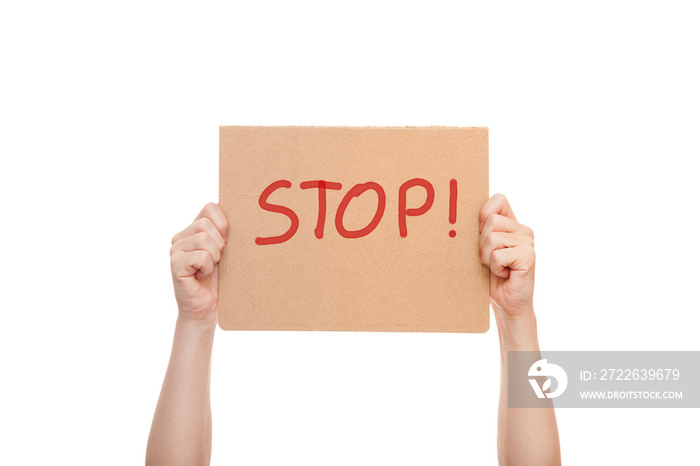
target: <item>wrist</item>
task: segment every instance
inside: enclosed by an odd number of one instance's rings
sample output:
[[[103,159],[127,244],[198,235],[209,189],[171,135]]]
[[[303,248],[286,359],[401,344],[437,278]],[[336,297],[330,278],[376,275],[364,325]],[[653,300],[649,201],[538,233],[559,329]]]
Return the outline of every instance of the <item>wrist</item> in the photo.
[[[179,313],[176,322],[176,334],[177,334],[188,339],[203,340],[212,340],[216,328],[217,322],[215,314],[204,319],[192,319]]]
[[[525,313],[514,316],[499,315],[498,310],[496,310],[496,319],[500,343],[502,351],[538,351],[539,347],[537,331],[537,324],[534,310],[529,310]]]

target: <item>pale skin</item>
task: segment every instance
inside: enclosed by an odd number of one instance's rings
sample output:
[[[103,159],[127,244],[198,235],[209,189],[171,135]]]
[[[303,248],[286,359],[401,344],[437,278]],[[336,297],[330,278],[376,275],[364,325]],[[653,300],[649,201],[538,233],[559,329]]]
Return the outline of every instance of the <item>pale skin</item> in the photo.
[[[218,264],[227,239],[228,225],[225,215],[217,204],[210,203],[205,206],[191,225],[173,237],[171,252],[171,269],[176,299],[179,308],[170,360],[154,416],[146,452],[146,465],[209,465],[211,456],[212,432],[210,397],[210,373],[212,346],[218,314]],[[540,351],[533,302],[535,260],[533,231],[518,222],[505,196],[497,194],[484,203],[479,218],[481,260],[491,271],[490,293],[499,335],[501,354],[501,376],[497,440],[499,465],[561,465],[558,432],[554,409],[508,408],[507,351]]]

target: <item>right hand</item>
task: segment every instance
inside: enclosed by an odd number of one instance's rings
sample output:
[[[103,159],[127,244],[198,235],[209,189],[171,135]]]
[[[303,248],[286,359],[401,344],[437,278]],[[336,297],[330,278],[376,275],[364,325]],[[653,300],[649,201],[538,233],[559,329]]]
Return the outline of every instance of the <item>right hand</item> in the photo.
[[[221,207],[214,203],[209,203],[202,210],[190,226],[173,237],[170,252],[173,284],[180,317],[188,321],[209,323],[214,324],[218,316],[218,265],[227,239],[228,223]]]

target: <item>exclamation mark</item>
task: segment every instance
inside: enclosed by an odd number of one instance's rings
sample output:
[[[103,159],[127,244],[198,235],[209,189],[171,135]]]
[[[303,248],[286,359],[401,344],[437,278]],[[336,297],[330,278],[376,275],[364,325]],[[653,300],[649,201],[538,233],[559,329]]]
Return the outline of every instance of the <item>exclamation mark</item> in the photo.
[[[449,222],[454,225],[456,223],[457,211],[457,179],[450,179],[450,189],[449,212]],[[450,230],[448,235],[453,239],[456,235],[456,230]]]

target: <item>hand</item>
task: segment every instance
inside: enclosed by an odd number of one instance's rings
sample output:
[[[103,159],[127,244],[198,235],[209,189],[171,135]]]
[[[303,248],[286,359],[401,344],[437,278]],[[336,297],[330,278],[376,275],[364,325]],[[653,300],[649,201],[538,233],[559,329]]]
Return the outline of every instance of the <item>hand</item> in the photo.
[[[482,208],[479,216],[481,236],[480,241],[481,262],[490,268],[490,290],[491,302],[500,324],[505,320],[516,320],[534,315],[533,302],[535,267],[534,234],[532,230],[518,222],[504,194],[496,194],[487,201]]]
[[[173,284],[180,317],[188,321],[194,321],[215,324],[218,314],[218,265],[226,242],[228,227],[227,220],[219,204],[209,203],[202,210],[191,225],[173,237],[170,253]]]

